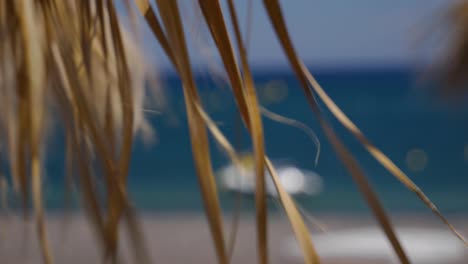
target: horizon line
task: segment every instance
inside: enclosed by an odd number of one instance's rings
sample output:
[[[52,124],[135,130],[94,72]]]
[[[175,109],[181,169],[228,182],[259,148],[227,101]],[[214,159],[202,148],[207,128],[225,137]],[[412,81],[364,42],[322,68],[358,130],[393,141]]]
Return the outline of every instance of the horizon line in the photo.
[[[348,63],[344,64],[320,64],[306,63],[308,69],[313,73],[319,74],[342,73],[375,72],[375,73],[384,72],[410,72],[410,73],[423,71],[428,68],[427,66],[404,63],[393,63],[389,64],[383,63],[360,63],[352,64]],[[292,72],[292,68],[287,64],[275,64],[253,63],[250,70],[254,73],[269,73],[284,72],[282,73]],[[162,74],[169,75],[177,74],[173,67],[160,67],[158,71]],[[207,66],[195,66],[192,69],[196,75],[206,72],[210,72],[210,68]]]

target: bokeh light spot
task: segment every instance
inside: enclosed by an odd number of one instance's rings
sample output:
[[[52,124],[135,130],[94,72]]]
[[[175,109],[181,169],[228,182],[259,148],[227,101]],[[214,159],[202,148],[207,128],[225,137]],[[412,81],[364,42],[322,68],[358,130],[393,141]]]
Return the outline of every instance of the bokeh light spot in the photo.
[[[420,149],[411,149],[411,150],[407,152],[406,158],[406,162],[407,166],[411,171],[418,172],[423,171],[426,167],[428,162],[428,158],[427,154],[424,150]]]
[[[269,82],[264,86],[262,87],[261,92],[261,98],[260,98],[263,104],[270,104],[279,103],[283,101],[287,98],[288,94],[288,89],[287,85],[284,81],[278,80],[274,80]]]
[[[466,144],[464,148],[464,159],[467,163],[468,161],[468,144]]]

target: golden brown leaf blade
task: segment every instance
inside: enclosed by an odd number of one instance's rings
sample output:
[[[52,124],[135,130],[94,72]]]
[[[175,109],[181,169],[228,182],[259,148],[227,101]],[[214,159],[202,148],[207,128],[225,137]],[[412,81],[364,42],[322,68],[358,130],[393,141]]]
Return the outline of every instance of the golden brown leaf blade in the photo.
[[[362,170],[355,159],[337,136],[334,131],[328,123],[323,117],[317,105],[314,97],[309,88],[302,64],[295,51],[286,28],[278,0],[264,0],[264,5],[268,13],[271,22],[274,28],[278,38],[299,80],[306,95],[307,100],[318,120],[328,139],[332,145],[340,159],[348,170],[364,196],[392,245],[397,255],[402,263],[410,263],[394,231],[391,223],[377,197]]]
[[[209,156],[208,141],[206,131],[203,124],[203,121],[194,109],[194,104],[199,101],[198,95],[192,73],[182,25],[177,3],[176,1],[169,1],[159,0],[157,2],[160,12],[162,21],[165,26],[167,37],[174,52],[168,54],[173,54],[175,67],[177,69],[182,81],[184,90],[184,96],[194,159],[205,208],[215,246],[219,263],[227,263],[227,257],[224,239],[222,219],[216,185]]]
[[[279,198],[289,219],[299,245],[302,250],[304,258],[305,263],[311,264],[312,263],[320,263],[319,257],[311,241],[310,235],[308,230],[294,202],[288,193],[284,190],[275,170],[270,160],[265,156],[265,160],[266,166],[271,176],[279,196]]]

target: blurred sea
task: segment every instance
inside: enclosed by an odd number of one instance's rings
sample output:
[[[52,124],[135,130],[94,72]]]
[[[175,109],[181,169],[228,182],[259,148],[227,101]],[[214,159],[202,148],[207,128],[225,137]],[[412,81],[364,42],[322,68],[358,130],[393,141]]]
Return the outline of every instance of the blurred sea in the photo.
[[[418,75],[404,69],[386,70],[325,71],[314,74],[330,96],[367,136],[415,181],[443,213],[468,213],[468,108],[462,105],[455,106],[444,101],[432,92],[430,87],[418,84]],[[267,153],[272,159],[317,172],[323,178],[324,186],[323,192],[317,196],[298,198],[298,202],[310,212],[366,213],[367,207],[351,178],[337,159],[316,121],[295,78],[290,71],[272,70],[255,73],[255,79],[262,105],[272,111],[305,123],[315,131],[321,141],[322,149],[318,165],[314,165],[316,147],[303,131],[264,118],[264,123]],[[193,165],[180,81],[173,75],[168,74],[162,79],[171,109],[160,114],[149,114],[157,134],[157,143],[147,147],[138,139],[135,145],[131,166],[129,187],[133,201],[138,208],[151,211],[199,211],[203,208]],[[334,128],[358,159],[386,207],[391,211],[404,212],[429,212],[422,202],[379,165],[365,150],[329,113],[325,111]],[[238,114],[229,88],[209,74],[199,73],[197,79],[205,107],[231,142],[238,142],[241,150],[248,150],[250,142],[244,129],[238,134]],[[46,163],[48,177],[46,194],[47,204],[50,208],[61,208],[63,204],[63,146],[58,135],[49,149],[51,154]],[[215,171],[228,163],[228,159],[212,139],[211,154]],[[232,194],[222,193],[221,199],[224,209],[229,210],[233,205]],[[245,208],[253,208],[253,200],[246,199],[243,203]]]

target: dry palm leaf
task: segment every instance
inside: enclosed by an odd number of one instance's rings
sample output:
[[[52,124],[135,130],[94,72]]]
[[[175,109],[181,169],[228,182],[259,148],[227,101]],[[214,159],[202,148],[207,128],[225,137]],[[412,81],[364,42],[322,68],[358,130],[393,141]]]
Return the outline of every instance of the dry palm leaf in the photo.
[[[335,117],[353,134],[376,160],[380,163],[401,182],[418,196],[454,233],[458,237],[466,244],[466,240],[461,235],[446,219],[438,210],[436,207],[418,187],[412,182],[410,178],[399,169],[385,154],[369,141],[359,129],[341,110],[326,93],[310,73],[302,62],[295,56],[293,48],[288,39],[289,44],[283,44],[285,48],[291,52],[290,59],[291,61],[295,61],[295,71],[299,72],[302,84],[303,84],[309,103],[316,100],[310,100],[308,99],[314,97],[308,88],[309,84],[322,100]],[[278,34],[287,34],[287,32],[283,22],[282,21],[283,29],[276,29],[283,32],[277,31]],[[281,16],[277,14],[276,18],[278,23]],[[265,2],[273,3],[278,1],[272,0],[273,1],[266,0]],[[289,39],[288,35],[283,35],[283,37]],[[273,7],[276,5],[271,5],[268,7]],[[274,19],[271,15],[270,18]]]
[[[263,143],[260,118],[260,112],[257,106],[255,91],[253,88],[253,82],[251,76],[246,76],[242,80],[235,58],[233,48],[226,29],[218,1],[199,1],[200,7],[219,51],[233,90],[236,101],[240,109],[241,115],[252,135],[254,143],[257,160],[257,189],[257,222],[259,235],[258,248],[260,253],[259,260],[263,263],[267,262],[266,229],[266,203],[264,195],[261,194],[263,178]],[[147,1],[137,1],[137,5],[166,53],[180,73],[181,69],[180,70],[173,52],[165,35],[171,33],[171,29],[167,26],[163,29],[158,20],[152,8]],[[247,64],[245,55],[244,54],[243,65],[244,75],[250,72]],[[202,113],[201,109],[197,107],[200,116],[207,118]],[[164,12],[160,12],[164,21]],[[219,247],[218,248],[218,257],[220,256]],[[242,42],[238,37],[238,43]],[[191,104],[185,103],[189,107]]]
[[[343,144],[329,124],[323,117],[318,107],[314,96],[309,89],[309,85],[305,73],[306,69],[297,56],[290,39],[285,25],[280,6],[278,1],[274,0],[265,0],[264,4],[269,16],[271,22],[286,54],[288,59],[301,83],[308,102],[317,118],[328,139],[334,148],[338,156],[346,167],[357,184],[361,192],[366,199],[374,214],[391,243],[401,262],[404,263],[410,263],[394,231],[391,223],[376,195],[373,189],[368,182],[362,170],[355,159]]]
[[[146,100],[145,80],[149,72],[139,48],[130,35],[122,29],[113,1],[43,1],[22,0],[18,1],[0,1],[0,32],[2,36],[0,47],[0,86],[2,105],[1,123],[2,145],[8,153],[14,188],[21,196],[26,210],[30,191],[36,218],[38,234],[45,264],[52,262],[46,237],[42,199],[42,163],[45,144],[45,133],[49,118],[58,119],[64,128],[67,140],[67,164],[70,176],[78,178],[79,186],[86,208],[107,256],[115,260],[117,255],[118,233],[118,223],[124,218],[138,249],[139,263],[147,262],[144,258],[136,216],[130,207],[125,188],[132,146],[135,132],[153,133],[145,118],[143,106]],[[98,180],[104,180],[106,199],[102,199],[96,186]],[[51,106],[58,107],[60,115],[51,113]],[[136,66],[130,68],[129,62]]]
[[[290,126],[297,128],[303,131],[313,142],[316,146],[317,149],[316,154],[314,160],[314,164],[317,165],[319,160],[321,150],[321,146],[320,141],[318,137],[314,131],[305,124],[299,121],[280,115],[269,110],[264,107],[261,106],[260,109],[263,115],[268,118],[274,121]]]
[[[308,230],[300,214],[300,212],[291,196],[284,190],[279,180],[276,172],[268,157],[265,156],[265,163],[271,175],[276,188],[279,194],[279,199],[287,215],[291,222],[291,225],[302,248],[305,254],[304,257],[306,263],[319,263],[319,258],[311,242]],[[200,115],[201,115],[210,131],[216,140],[227,153],[233,164],[238,167],[241,174],[245,168],[242,165],[239,157],[232,146],[208,115],[203,110],[198,104],[196,108]],[[231,256],[233,252],[229,252]],[[232,250],[231,246],[229,250]]]
[[[315,113],[319,113],[319,109],[316,105],[315,99],[309,88],[309,83],[330,110],[338,119],[366,148],[378,161],[402,182],[406,186],[418,195],[428,207],[430,207],[449,227],[455,234],[459,238],[466,243],[464,238],[448,222],[440,213],[437,209],[415,184],[389,159],[385,155],[366,139],[360,131],[344,114],[332,101],[321,88],[303,64],[296,55],[293,47],[288,35],[282,16],[278,1],[274,0],[264,0],[265,6],[269,13],[270,19],[275,28],[276,32],[295,71],[303,86],[308,101]],[[390,239],[402,262],[407,258],[402,255],[401,247],[391,229],[385,230]],[[318,115],[319,120],[331,142],[336,147],[339,155],[341,155],[339,150],[339,144],[334,143],[334,133],[322,118]],[[382,216],[378,216],[383,227],[390,227],[388,221]],[[343,153],[344,154],[341,158],[345,164],[349,162],[351,155]],[[351,163],[346,167],[351,171],[358,167]],[[354,175],[359,177],[359,173],[355,171]],[[395,237],[394,241],[391,237]],[[376,203],[371,201],[368,202]]]
[[[165,29],[165,32],[151,7],[147,1],[136,1],[140,11],[146,18],[153,32],[176,69],[182,81],[187,114],[194,158],[197,173],[210,227],[218,258],[219,263],[227,263],[227,256],[225,247],[220,205],[219,204],[217,189],[209,155],[208,142],[207,134],[200,116],[195,110],[195,106],[200,101],[190,67],[190,63],[185,41],[183,28],[179,13],[177,2],[167,1],[157,1],[157,3]]]
[[[0,145],[8,158],[14,191],[20,195],[25,211],[31,198],[44,263],[52,263],[52,257],[46,237],[43,204],[43,164],[49,120],[56,119],[66,135],[66,158],[68,183],[77,182],[84,206],[103,250],[105,261],[118,262],[119,222],[124,221],[129,232],[137,263],[148,263],[149,259],[138,219],[132,207],[126,188],[132,148],[135,136],[142,133],[144,139],[152,137],[152,131],[144,114],[148,90],[145,85],[151,70],[136,40],[138,18],[133,11],[130,0],[123,1],[132,26],[130,33],[124,30],[114,0],[41,0],[0,0],[0,92],[2,108],[0,115]],[[318,263],[319,259],[298,208],[291,197],[283,189],[269,160],[265,155],[261,112],[247,56],[248,31],[245,43],[242,38],[233,0],[227,1],[231,24],[234,30],[234,44],[231,40],[219,0],[198,0],[198,6],[219,54],[242,119],[252,139],[256,166],[256,187],[255,198],[257,222],[257,246],[260,263],[268,263],[267,210],[264,173],[266,165],[277,189],[281,203],[290,221],[307,263]],[[194,78],[178,1],[157,0],[156,4],[162,24],[148,0],[135,0],[136,5],[182,80],[194,161],[207,216],[219,263],[229,263],[233,245],[226,246],[219,197],[210,157],[207,128],[226,152],[233,163],[239,165],[239,158],[234,149],[205,111],[201,104]],[[409,262],[377,197],[355,159],[337,136],[318,108],[311,87],[334,115],[365,147],[374,157],[406,186],[417,194],[459,237],[463,239],[412,181],[389,159],[364,137],[362,133],[331,100],[296,55],[277,0],[263,0],[274,29],[295,72],[302,85],[307,99],[333,147],[355,180],[396,251],[402,263]],[[465,69],[466,37],[466,5],[461,5],[457,17],[462,27],[457,53],[460,59],[451,70],[451,76],[461,76]],[[287,123],[292,121],[266,112],[269,116]],[[234,46],[236,46],[241,63],[237,62]],[[58,109],[58,115],[51,109]]]

